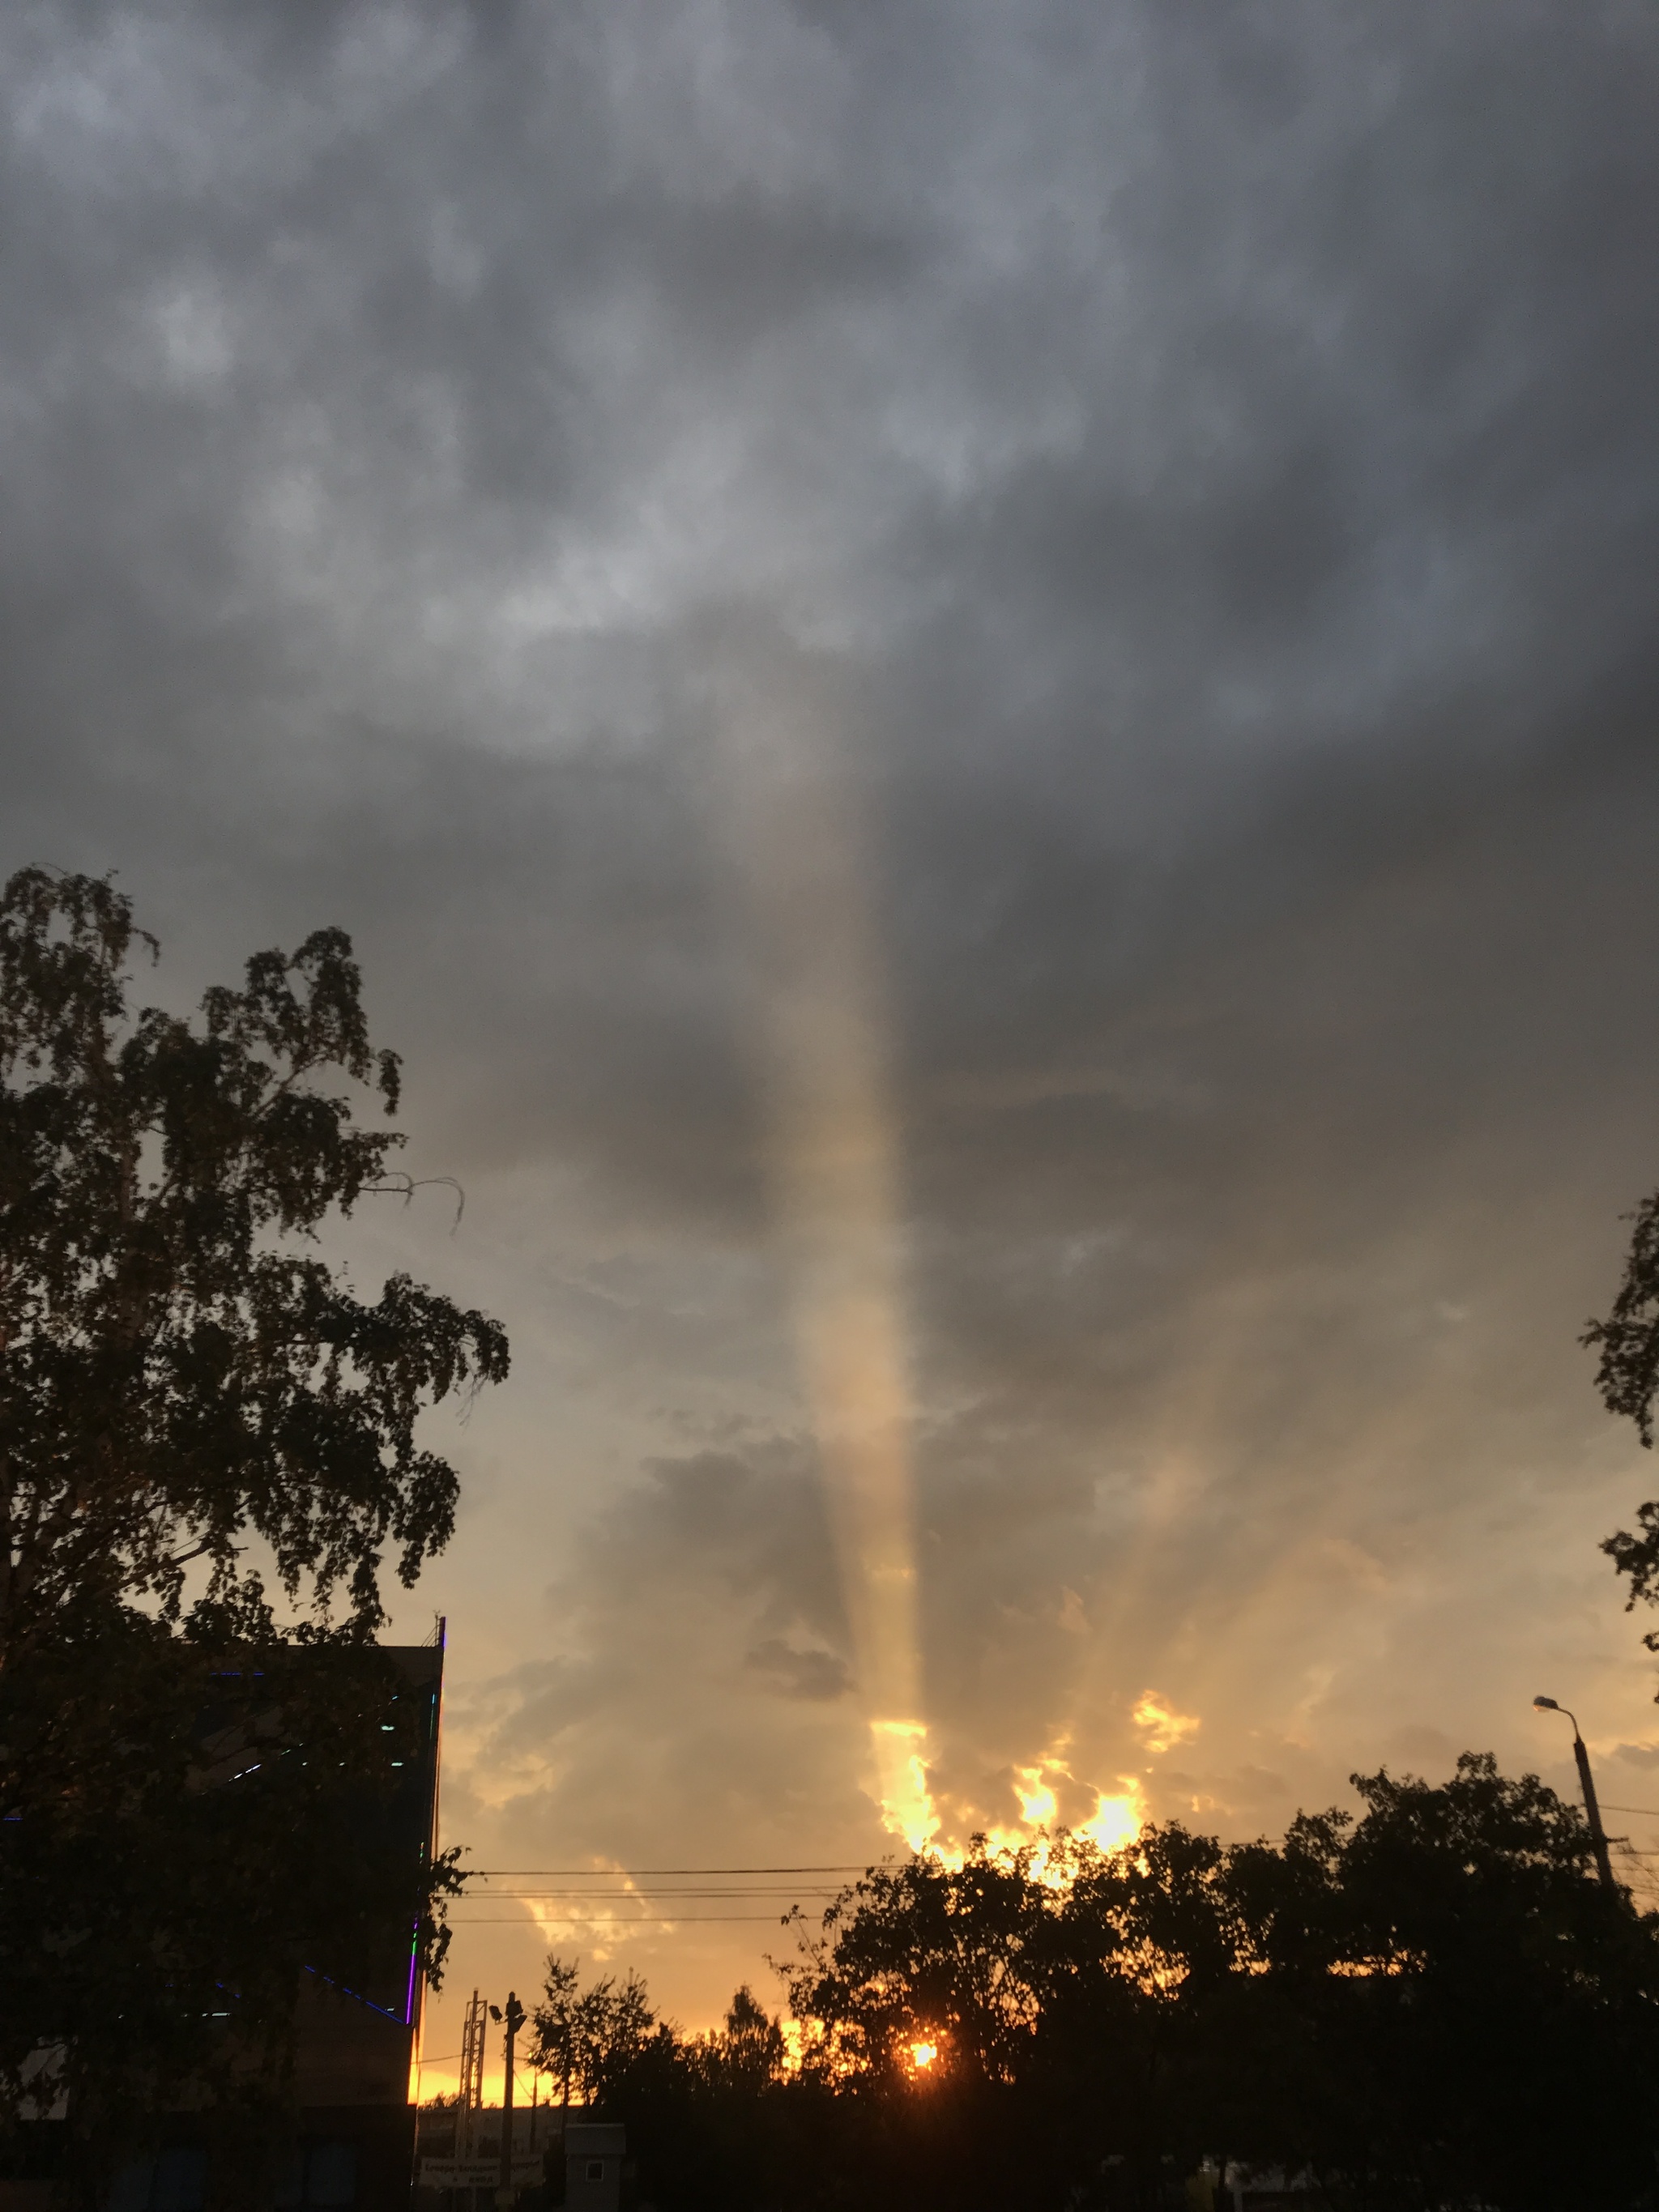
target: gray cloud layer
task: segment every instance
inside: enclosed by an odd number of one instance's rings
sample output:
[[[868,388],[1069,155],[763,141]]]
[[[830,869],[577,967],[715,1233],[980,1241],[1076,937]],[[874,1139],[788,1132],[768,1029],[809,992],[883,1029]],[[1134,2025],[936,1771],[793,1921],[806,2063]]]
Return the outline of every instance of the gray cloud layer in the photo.
[[[1607,1745],[1648,1741],[1647,1676],[1593,1547],[1645,1480],[1595,1407],[1573,1338],[1617,1266],[1618,1215],[1659,1172],[1653,891],[1659,31],[1637,6],[1400,5],[610,5],[15,9],[5,20],[0,684],[8,764],[4,857],[119,868],[189,978],[331,918],[358,936],[382,1030],[408,1053],[418,1158],[469,1183],[462,1237],[416,1213],[365,1231],[362,1259],[404,1258],[500,1310],[520,1346],[520,1382],[469,1430],[471,1517],[431,1589],[456,1627],[453,1810],[481,1855],[843,1858],[875,1849],[850,1663],[769,1237],[746,995],[758,960],[724,875],[709,682],[717,640],[788,638],[842,704],[893,1021],[915,1332],[926,1674],[942,1796],[964,1820],[1013,1816],[1012,1771],[1062,1741],[1079,1788],[1140,1773],[1154,1803],[1249,1829],[1328,1793],[1362,1759],[1439,1761],[1468,1740],[1561,1765],[1522,1713],[1535,1687],[1595,1703]],[[696,2014],[750,1939],[738,1929],[639,1953]],[[1148,1686],[1203,1726],[1160,1754],[1130,1717]],[[477,1972],[527,1974],[526,1943],[479,1931]]]

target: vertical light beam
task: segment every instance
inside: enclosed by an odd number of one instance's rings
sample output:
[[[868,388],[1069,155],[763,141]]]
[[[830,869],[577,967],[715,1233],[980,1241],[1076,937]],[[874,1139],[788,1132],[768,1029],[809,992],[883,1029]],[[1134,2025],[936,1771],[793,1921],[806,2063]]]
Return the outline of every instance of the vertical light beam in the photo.
[[[910,1454],[912,1418],[900,1231],[899,1146],[888,1077],[885,1018],[870,891],[832,677],[822,664],[774,641],[750,638],[724,651],[716,692],[724,826],[745,909],[773,1210],[788,1273],[800,1370],[814,1423],[875,1768],[875,1793],[888,1827],[920,1849],[937,1828],[927,1790],[920,1677]]]

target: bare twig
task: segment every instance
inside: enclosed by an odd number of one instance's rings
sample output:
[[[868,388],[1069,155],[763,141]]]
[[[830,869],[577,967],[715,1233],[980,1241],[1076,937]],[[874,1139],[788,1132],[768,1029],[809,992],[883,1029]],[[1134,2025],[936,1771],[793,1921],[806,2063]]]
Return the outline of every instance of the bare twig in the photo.
[[[453,1176],[443,1176],[415,1178],[404,1173],[394,1172],[391,1181],[364,1186],[364,1195],[389,1194],[401,1196],[406,1207],[410,1204],[416,1191],[421,1188],[440,1185],[451,1188],[456,1194],[457,1206],[450,1233],[453,1237],[459,1229],[465,1208],[465,1198],[463,1186]]]

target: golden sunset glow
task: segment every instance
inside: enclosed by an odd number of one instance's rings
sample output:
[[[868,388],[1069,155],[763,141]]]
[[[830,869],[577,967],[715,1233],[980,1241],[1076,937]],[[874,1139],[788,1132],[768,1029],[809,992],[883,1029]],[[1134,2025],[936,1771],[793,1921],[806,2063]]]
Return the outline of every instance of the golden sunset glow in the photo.
[[[870,1727],[877,1768],[877,1799],[884,1826],[912,1850],[923,1851],[934,1845],[941,1825],[930,1796],[927,1780],[925,1724],[918,1721],[871,1719]]]
[[[1013,1822],[988,1826],[985,1838],[994,1850],[1036,1850],[1031,1869],[1038,1880],[1060,1879],[1058,1869],[1051,1875],[1048,1838],[1058,1829],[1065,1829],[1105,1850],[1115,1850],[1134,1839],[1149,1814],[1139,1777],[1119,1775],[1117,1790],[1109,1792],[1077,1778],[1066,1756],[1070,1737],[1062,1734],[1030,1764],[1014,1767],[1012,1780],[1019,1817]],[[1077,1818],[1079,1797],[1085,1803],[1092,1797],[1094,1808],[1085,1819]]]
[[[1132,1718],[1142,1734],[1146,1749],[1155,1754],[1161,1754],[1198,1731],[1202,1723],[1198,1717],[1182,1714],[1152,1689],[1144,1691],[1133,1709]]]
[[[1079,1826],[1078,1833],[1107,1852],[1120,1849],[1135,1839],[1148,1815],[1139,1783],[1133,1778],[1120,1778],[1124,1786],[1121,1795],[1099,1794],[1094,1815]]]
[[[925,2072],[934,2065],[938,2057],[938,2045],[933,2041],[917,2041],[909,2045],[909,2053],[913,2069],[918,2072]]]
[[[1043,1763],[1039,1765],[1015,1768],[1016,1795],[1020,1805],[1022,1826],[1033,1829],[1044,1828],[1054,1820],[1059,1807],[1054,1790],[1045,1778]]]

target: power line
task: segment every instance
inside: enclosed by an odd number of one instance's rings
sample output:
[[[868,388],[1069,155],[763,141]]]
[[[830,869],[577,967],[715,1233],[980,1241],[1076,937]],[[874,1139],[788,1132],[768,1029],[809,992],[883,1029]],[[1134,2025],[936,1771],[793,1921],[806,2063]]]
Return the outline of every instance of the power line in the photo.
[[[780,1925],[787,1923],[789,1915],[767,1914],[679,1916],[665,1914],[645,1914],[627,1919],[599,1922],[591,1917],[558,1916],[529,1923],[538,1926],[562,1926],[611,1931],[670,1925],[729,1924],[738,1922]],[[447,1923],[453,1927],[497,1925],[523,1928],[527,1924],[523,1919],[453,1918]]]
[[[867,1863],[807,1866],[691,1867],[630,1869],[608,1869],[586,1866],[506,1869],[468,1869],[470,1878],[477,1879],[572,1876],[630,1878],[643,1876],[746,1876],[860,1873],[871,1871]]]
[[[603,1902],[647,1901],[655,1899],[723,1901],[759,1898],[835,1897],[842,1893],[826,1888],[802,1889],[795,1887],[769,1888],[743,1887],[720,1889],[684,1888],[650,1891],[570,1889],[541,1890],[496,1889],[478,1893],[468,1899],[475,1902],[534,1899],[595,1900]]]
[[[1646,1817],[1659,1818],[1659,1810],[1609,1804],[1606,1804],[1605,1809],[1635,1814]]]

